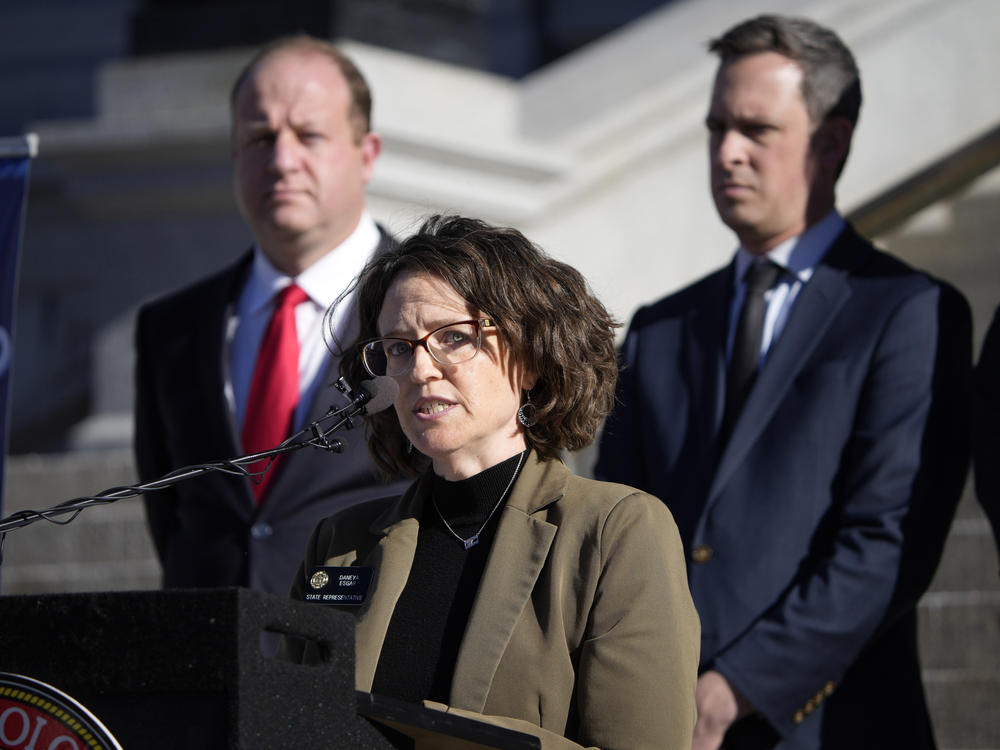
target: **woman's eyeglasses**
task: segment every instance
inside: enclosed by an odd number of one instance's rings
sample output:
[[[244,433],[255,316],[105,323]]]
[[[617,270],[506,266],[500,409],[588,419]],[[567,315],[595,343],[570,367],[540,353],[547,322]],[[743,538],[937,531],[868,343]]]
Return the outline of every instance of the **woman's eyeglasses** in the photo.
[[[408,372],[412,366],[415,348],[421,345],[437,363],[444,365],[458,364],[473,359],[481,348],[482,329],[496,327],[495,322],[490,317],[453,323],[437,328],[418,340],[390,337],[382,337],[363,342],[359,346],[365,368],[373,377],[402,375]]]

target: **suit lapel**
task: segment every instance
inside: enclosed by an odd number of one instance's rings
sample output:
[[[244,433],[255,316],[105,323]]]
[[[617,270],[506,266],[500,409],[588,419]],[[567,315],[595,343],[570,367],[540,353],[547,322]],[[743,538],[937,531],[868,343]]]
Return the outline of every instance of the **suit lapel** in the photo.
[[[481,713],[484,709],[497,668],[532,592],[556,532],[556,526],[533,514],[563,495],[569,470],[559,461],[542,462],[532,451],[502,514],[489,559],[478,590],[457,660],[451,688],[451,705]]]
[[[205,425],[211,425],[213,435],[211,442],[219,452],[213,457],[214,461],[237,456],[240,446],[232,413],[226,397],[226,385],[228,364],[225,360],[227,348],[225,343],[229,309],[249,270],[252,260],[252,252],[244,255],[229,271],[218,277],[218,283],[205,288],[203,298],[197,305],[199,320],[181,334],[185,336],[191,336],[193,351],[191,362],[196,363],[194,386],[206,401]],[[246,499],[252,499],[248,486]]]
[[[306,478],[300,475],[302,464],[315,460],[316,450],[311,448],[303,448],[284,455],[278,469],[278,473],[264,500],[258,507],[258,515],[265,517],[277,511],[275,499],[281,497],[283,501],[290,501],[295,504],[297,493],[291,491],[291,487],[300,486]],[[306,428],[313,422],[320,420],[332,406],[340,406],[346,404],[346,400],[331,384],[337,371],[337,362],[329,355],[317,375],[321,384],[313,391],[312,400],[302,428]],[[327,461],[323,471],[337,471],[337,461]],[[331,423],[325,423],[323,427],[329,427]],[[303,496],[302,503],[309,499]]]
[[[320,380],[320,386],[314,390],[313,401],[310,405],[307,417],[307,424],[324,417],[331,407],[339,407],[346,404],[346,399],[336,388],[334,384],[340,376],[340,356],[346,348],[350,346],[357,336],[358,326],[356,306],[356,299],[352,298],[345,313],[347,322],[340,334],[340,341],[335,341],[332,345],[333,353],[329,354],[317,376]],[[359,383],[350,383],[351,387],[357,387]]]
[[[293,499],[299,494],[292,489],[303,484],[302,471],[309,470],[301,468],[315,462],[316,453],[309,449],[302,449],[285,455],[277,475],[263,503],[256,507],[259,516],[266,517],[277,511],[274,498]],[[306,427],[325,416],[331,407],[345,405],[346,401],[333,384],[339,377],[340,358],[331,354],[326,359],[317,375],[319,385],[314,389],[302,427]],[[357,335],[356,300],[352,298],[345,313],[346,325],[333,346],[348,347]],[[386,253],[399,245],[383,227],[378,226],[379,239],[372,256]],[[328,473],[343,470],[356,471],[356,466],[342,466],[335,462],[324,462],[323,471]],[[230,416],[234,445],[238,446],[242,443],[237,429]],[[252,499],[248,482],[247,497]],[[239,290],[242,285],[242,278],[235,289]],[[246,272],[250,271],[248,262]],[[252,253],[249,258],[252,262]]]
[[[722,417],[725,394],[725,344],[728,322],[729,301],[731,297],[734,263],[727,268],[714,276],[703,297],[704,303],[690,313],[685,328],[685,364],[693,405],[692,413],[707,416],[694,422],[698,431],[699,445],[712,447]],[[725,300],[726,304],[719,304],[719,300]]]
[[[298,494],[292,488],[303,485],[304,479],[300,472],[308,470],[302,467],[315,463],[317,453],[310,449],[300,449],[284,456],[283,462],[265,501],[259,506],[258,513],[265,517],[276,511],[274,498],[281,498],[287,502],[293,502]],[[317,374],[318,386],[313,391],[306,415],[300,430],[323,418],[331,408],[344,406],[348,402],[333,384],[339,377],[340,358],[329,353]],[[355,302],[352,300],[346,314],[350,322],[341,335],[343,340],[334,346],[349,346],[356,336],[357,326]],[[340,461],[324,461],[323,471],[327,473],[342,471],[353,472],[358,468],[354,465],[344,466]],[[332,426],[330,421],[325,427]]]
[[[842,305],[848,301],[851,293],[847,274],[863,260],[868,247],[848,226],[837,239],[799,294],[780,338],[775,342],[735,424],[730,438],[721,455],[708,496],[709,503],[718,494],[772,417],[799,373],[820,341]]]

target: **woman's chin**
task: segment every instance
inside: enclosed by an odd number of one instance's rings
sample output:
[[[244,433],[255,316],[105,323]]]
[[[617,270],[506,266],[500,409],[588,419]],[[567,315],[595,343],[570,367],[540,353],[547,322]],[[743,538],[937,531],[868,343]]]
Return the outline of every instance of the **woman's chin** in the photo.
[[[434,460],[438,460],[443,459],[455,452],[459,446],[448,440],[434,435],[421,434],[410,438],[415,450],[428,457]]]

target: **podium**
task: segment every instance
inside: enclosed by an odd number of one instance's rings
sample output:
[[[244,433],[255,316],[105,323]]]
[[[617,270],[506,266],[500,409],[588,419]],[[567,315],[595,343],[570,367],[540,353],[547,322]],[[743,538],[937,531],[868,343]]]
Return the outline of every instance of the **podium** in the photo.
[[[354,619],[349,613],[241,588],[0,596],[0,672],[20,674],[46,683],[71,696],[97,716],[123,747],[148,750],[255,749],[349,748],[363,750],[413,746],[405,737],[409,727],[437,732],[449,738],[450,746],[518,748],[540,747],[536,737],[435,711],[354,691]],[[295,665],[261,654],[261,632],[304,638],[317,644],[323,659],[319,665]]]
[[[0,671],[22,674],[47,683],[72,696],[97,716],[125,748],[318,748],[327,747],[390,748],[394,746],[354,710],[353,619],[350,615],[245,589],[235,588],[0,597]],[[294,665],[261,655],[261,631],[293,634],[317,641],[329,659],[317,666]]]

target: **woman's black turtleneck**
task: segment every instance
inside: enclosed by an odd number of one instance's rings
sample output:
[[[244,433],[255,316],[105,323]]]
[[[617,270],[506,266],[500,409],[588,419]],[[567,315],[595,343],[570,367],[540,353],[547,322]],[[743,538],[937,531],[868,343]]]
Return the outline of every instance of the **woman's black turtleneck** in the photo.
[[[423,509],[412,568],[390,621],[373,680],[372,692],[414,702],[427,699],[448,703],[456,659],[502,511],[499,507],[479,535],[479,543],[468,550],[442,523],[442,515],[454,531],[464,538],[474,536],[497,505],[519,468],[522,453],[466,479],[451,483],[433,474],[431,494]]]

